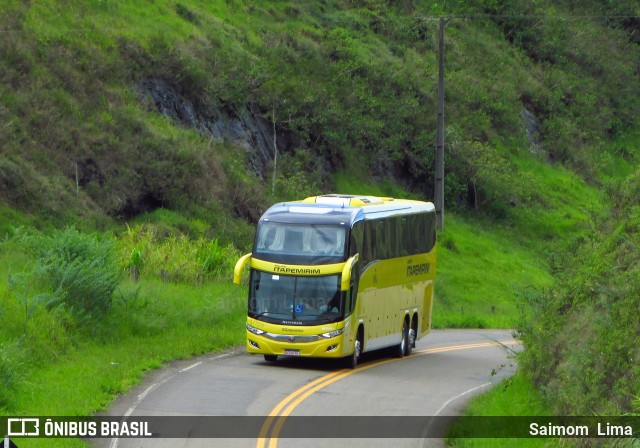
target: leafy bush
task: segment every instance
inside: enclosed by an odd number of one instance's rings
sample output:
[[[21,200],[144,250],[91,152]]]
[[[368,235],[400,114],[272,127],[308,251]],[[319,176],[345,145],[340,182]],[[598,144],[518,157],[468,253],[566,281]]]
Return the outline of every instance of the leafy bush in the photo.
[[[77,341],[73,338],[80,332],[93,332],[105,324],[107,311],[111,308],[114,292],[123,275],[116,262],[112,238],[83,234],[72,227],[44,235],[32,229],[21,228],[14,231],[12,236],[0,242],[0,271],[9,275],[0,277],[0,313],[3,322],[0,328],[0,409],[12,410],[15,403],[12,394],[24,384],[35,367],[50,364],[69,351]]]
[[[89,319],[98,318],[103,315],[110,309],[114,292],[122,280],[122,271],[118,265],[115,255],[115,243],[110,237],[100,237],[81,233],[72,226],[62,231],[55,231],[49,235],[21,233],[17,237],[38,257],[35,267],[29,272],[11,276],[13,288],[26,305],[30,304],[34,307],[42,303],[49,309],[60,307],[66,308],[78,317]]]

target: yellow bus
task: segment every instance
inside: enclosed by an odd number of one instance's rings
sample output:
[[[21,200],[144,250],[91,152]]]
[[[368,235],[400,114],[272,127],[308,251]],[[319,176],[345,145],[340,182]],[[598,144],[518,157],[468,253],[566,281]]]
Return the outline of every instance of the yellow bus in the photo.
[[[391,346],[396,356],[401,357],[410,354],[417,338],[424,336],[430,330],[436,265],[435,209],[432,203],[400,199],[332,194],[312,197],[299,201],[275,204],[259,219],[252,253],[239,258],[234,270],[234,283],[239,284],[246,264],[250,266],[246,348],[250,354],[263,354],[266,361],[276,361],[279,356],[345,358],[348,366],[355,368],[362,353]]]

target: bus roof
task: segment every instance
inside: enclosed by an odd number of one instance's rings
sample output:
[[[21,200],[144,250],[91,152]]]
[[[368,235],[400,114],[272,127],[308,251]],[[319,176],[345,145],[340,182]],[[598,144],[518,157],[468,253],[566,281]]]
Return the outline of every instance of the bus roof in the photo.
[[[275,204],[264,213],[260,220],[283,223],[307,223],[337,225],[352,225],[359,220],[384,218],[389,216],[427,212],[435,213],[435,207],[431,202],[427,202],[383,197],[346,195],[331,194],[311,197],[302,200]]]

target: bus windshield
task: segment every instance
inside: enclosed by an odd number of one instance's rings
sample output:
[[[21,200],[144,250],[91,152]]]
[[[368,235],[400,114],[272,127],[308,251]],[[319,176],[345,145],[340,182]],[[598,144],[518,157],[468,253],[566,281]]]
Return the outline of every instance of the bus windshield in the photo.
[[[256,241],[255,252],[262,254],[293,256],[299,255],[308,256],[342,257],[345,255],[346,229],[342,227],[329,225],[287,224],[268,222],[262,222],[259,226]]]
[[[280,275],[258,271],[252,271],[250,283],[249,306],[249,314],[253,317],[264,317],[277,320],[320,321],[328,322],[339,320],[342,315],[342,304],[339,283],[340,275],[332,275],[315,277],[293,276]]]

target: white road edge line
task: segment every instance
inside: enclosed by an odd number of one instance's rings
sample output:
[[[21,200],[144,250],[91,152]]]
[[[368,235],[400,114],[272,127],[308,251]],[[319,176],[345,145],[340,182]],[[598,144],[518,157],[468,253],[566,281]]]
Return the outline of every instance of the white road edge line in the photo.
[[[202,364],[202,361],[200,361],[179,371],[179,373],[185,372]]]
[[[127,410],[123,416],[123,420],[132,415],[136,408],[152,391],[165,383],[175,377],[177,373],[170,376],[159,383],[155,383],[150,386],[146,389],[142,393],[138,395],[136,402]],[[117,437],[112,438],[110,443],[109,448],[117,448],[119,444],[119,438]],[[201,363],[197,363],[188,368],[194,367]],[[177,372],[180,373],[186,369],[181,370]]]
[[[123,418],[126,418],[132,415],[136,408],[146,397],[150,393],[155,389],[170,380],[178,374],[189,370],[203,363],[200,361],[179,371],[175,374],[169,377],[158,383],[153,384],[140,394],[139,394],[137,399],[133,406],[130,407],[124,414]],[[207,360],[215,360],[228,357],[238,352],[231,352],[212,357]],[[110,443],[109,448],[117,448],[119,444],[119,437],[114,437],[116,438],[112,438]]]
[[[158,387],[159,383],[155,383],[150,386],[144,391],[140,394],[139,393],[138,398],[137,400],[136,405],[140,403],[152,390]]]
[[[492,384],[490,381],[479,386],[470,389],[466,391],[459,394],[445,402],[438,410],[434,415],[435,416],[439,415],[450,403],[468,394]]]
[[[434,413],[433,417],[438,416],[449,404],[458,399],[462,397],[479,389],[484,388],[492,384],[491,382],[487,382],[483,384],[470,389],[459,394],[453,397],[448,400]],[[423,448],[427,447],[429,442],[428,434],[433,422],[433,418],[432,418],[423,433],[421,447]]]

